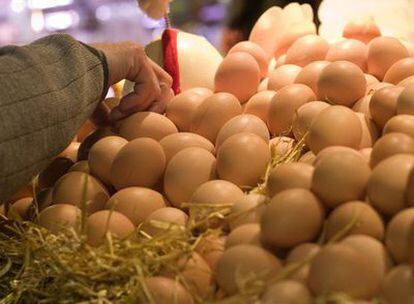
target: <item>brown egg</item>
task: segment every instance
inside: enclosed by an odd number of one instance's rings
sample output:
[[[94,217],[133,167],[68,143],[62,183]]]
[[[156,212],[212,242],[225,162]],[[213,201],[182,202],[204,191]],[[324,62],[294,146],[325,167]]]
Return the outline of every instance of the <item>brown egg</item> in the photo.
[[[212,95],[197,94],[194,90],[189,90],[174,96],[167,106],[166,111],[166,116],[177,126],[178,130],[182,132],[186,132],[190,130],[191,121],[192,117],[195,112],[197,108],[203,101],[203,100]]]
[[[239,99],[241,103],[245,103],[252,96],[256,93],[260,82],[260,69],[258,64],[254,57],[248,53],[242,52],[234,52],[226,56],[218,68],[215,77],[215,92],[224,92],[231,93]]]
[[[402,115],[397,115],[391,118],[385,125],[383,130],[383,134],[393,133],[397,132],[398,133],[403,133],[408,135],[412,137],[414,137],[414,117],[413,115],[401,114]]]
[[[103,243],[106,234],[110,233],[115,236],[122,239],[133,235],[135,228],[131,221],[124,215],[118,212],[109,210],[102,210],[95,213],[89,216],[86,222],[87,239],[87,243],[92,246],[97,246]]]
[[[62,158],[58,157],[53,160],[38,176],[38,185],[39,189],[41,189],[49,187],[53,187],[57,180],[65,174],[66,174],[73,164],[72,160],[66,158]]]
[[[326,236],[328,240],[335,238],[337,240],[348,235],[362,234],[371,236],[379,240],[382,240],[384,235],[384,225],[380,216],[369,204],[361,201],[350,201],[352,202],[347,202],[335,208],[329,216],[326,222]]]
[[[258,223],[260,220],[260,218],[265,209],[265,205],[268,199],[266,196],[259,194],[246,194],[232,205],[230,213],[228,217],[228,221],[230,229],[233,230],[242,225],[253,223]]]
[[[202,148],[197,147],[187,148],[174,155],[166,168],[164,179],[164,191],[170,203],[175,207],[180,207],[182,203],[189,203],[191,196],[197,187],[208,181],[216,178],[216,159],[211,153]]]
[[[342,146],[330,146],[326,148],[325,148],[319,152],[316,156],[314,163],[315,166],[321,159],[322,159],[326,156],[330,155],[334,155],[342,153],[349,153],[354,155],[357,157],[361,157],[360,153],[356,150],[348,147]]]
[[[216,279],[219,286],[228,295],[232,295],[236,294],[241,286],[239,284],[239,278],[249,277],[253,274],[260,275],[261,279],[266,281],[276,275],[280,269],[281,265],[278,259],[270,253],[260,247],[246,244],[238,245],[226,250],[218,262],[216,270]]]
[[[266,76],[269,62],[269,60],[268,56],[262,48],[262,47],[255,43],[250,41],[242,41],[233,46],[229,51],[228,54],[230,54],[234,52],[245,52],[249,54],[254,57],[254,58],[258,64],[260,72],[260,76],[261,78],[265,76]]]
[[[115,136],[110,136],[99,140],[94,144],[90,150],[88,157],[88,164],[92,175],[96,176],[104,183],[109,185],[111,182],[111,168],[113,161],[118,153],[128,142],[127,140],[121,137]]]
[[[82,172],[90,174],[90,170],[89,165],[87,160],[82,160],[84,161],[79,161],[72,165],[67,172],[71,172],[75,171]]]
[[[141,229],[147,234],[151,236],[155,236],[175,227],[186,227],[188,220],[188,215],[181,210],[177,208],[169,207],[165,207],[156,210],[151,213],[146,219]],[[160,223],[164,223],[164,226],[160,226]]]
[[[196,94],[200,96],[207,97],[211,96],[213,93],[213,91],[211,89],[203,87],[194,87],[185,91],[187,93],[192,93]]]
[[[317,83],[320,74],[325,67],[331,63],[327,61],[315,61],[305,66],[297,75],[295,79],[294,83],[304,84],[305,85],[312,89],[315,95],[319,98],[317,94]]]
[[[401,93],[398,97],[396,108],[397,115],[398,114],[407,114],[414,115],[414,85],[410,85],[403,89]]]
[[[374,167],[383,160],[393,155],[400,154],[414,154],[414,138],[408,135],[401,133],[388,133],[379,139],[375,144],[372,151],[370,163],[372,168]]]
[[[195,250],[209,265],[213,271],[215,269],[218,261],[224,253],[226,237],[222,236],[219,236],[215,234],[208,234],[202,237],[195,248]]]
[[[286,86],[277,93],[272,99],[269,107],[268,122],[269,129],[272,134],[280,136],[281,135],[290,133],[294,116],[297,109],[299,109],[303,104],[316,99],[315,95],[310,88],[302,84],[292,84],[287,86]]]
[[[365,73],[365,75],[364,73],[366,79],[367,85],[368,86],[374,85],[379,83],[379,80],[374,76],[370,74]]]
[[[292,138],[284,136],[279,136],[281,137],[276,137],[272,138],[269,142],[269,145],[272,151],[275,156],[283,156],[290,152],[292,148],[293,148],[295,144],[295,140]]]
[[[316,162],[312,182],[312,191],[329,207],[335,207],[345,202],[353,200],[364,199],[366,188],[371,171],[365,160],[359,155],[347,152],[338,152],[327,155]]]
[[[381,214],[391,216],[403,209],[406,205],[405,193],[409,175],[414,166],[414,155],[401,154],[397,154],[386,159],[379,163],[373,170],[368,183],[367,193],[370,202]]]
[[[329,51],[327,52],[325,60],[333,62],[336,61],[346,61],[351,62],[355,64],[360,67],[365,72],[367,67],[367,63],[368,48],[366,44],[358,40],[352,39],[347,39],[342,41],[335,43],[329,47]]]
[[[61,231],[62,227],[70,227],[75,229],[80,227],[81,214],[81,210],[77,207],[69,204],[56,204],[46,208],[39,213],[37,220],[39,225],[44,227],[53,233],[57,233]]]
[[[367,95],[371,95],[378,90],[387,87],[393,87],[393,85],[389,83],[385,82],[378,82],[368,85],[367,83],[366,93]]]
[[[53,201],[53,188],[51,187],[47,188],[45,188],[41,190],[36,193],[36,199],[33,204],[37,204],[37,209],[39,212],[52,205]]]
[[[390,270],[385,277],[382,283],[382,291],[381,293],[384,300],[389,304],[407,304],[414,303],[414,295],[412,291],[414,284],[414,272],[412,266],[405,264],[401,264]]]
[[[105,137],[110,136],[118,136],[108,127],[104,127],[106,128],[101,128],[96,130],[88,135],[82,142],[78,150],[78,154],[77,159],[79,161],[86,160],[88,159],[88,155],[91,148],[96,142]]]
[[[294,114],[293,121],[292,130],[295,137],[298,141],[302,139],[304,135],[308,132],[312,122],[315,117],[324,109],[330,106],[328,103],[320,101],[311,101],[304,104],[297,109]]]
[[[356,113],[361,123],[362,131],[361,141],[359,147],[360,149],[370,147],[372,147],[377,140],[379,136],[379,132],[378,128],[372,119],[371,119],[364,114],[362,113]]]
[[[322,227],[325,213],[322,205],[318,198],[308,190],[304,189],[295,188],[283,191],[274,196],[264,211],[260,221],[262,242],[276,248],[291,248],[305,242],[313,241],[319,234]]]
[[[364,148],[360,150],[359,151],[360,154],[365,161],[366,161],[369,165],[372,151],[372,148],[370,147],[368,148]]]
[[[266,91],[259,92],[252,96],[246,104],[243,113],[247,114],[251,114],[256,116],[260,118],[263,122],[267,123],[269,108],[271,100],[277,92],[273,91],[265,90]]]
[[[130,141],[137,138],[148,137],[158,141],[168,135],[179,132],[173,122],[166,117],[157,113],[153,112],[139,112],[130,116],[122,121],[119,128],[119,134],[123,137]]]
[[[187,148],[193,147],[197,147],[202,148],[211,153],[215,155],[215,149],[211,142],[205,138],[197,134],[186,132],[182,132],[178,133],[172,134],[165,137],[159,142],[163,149],[164,153],[166,157],[166,163],[168,164],[172,157],[181,151]]]
[[[352,107],[354,103],[365,95],[366,86],[366,82],[364,74],[360,67],[353,63],[345,61],[336,61],[326,66],[320,74],[317,84],[317,93],[322,99],[334,104]]]
[[[217,154],[217,172],[220,178],[231,182],[241,187],[249,186],[253,187],[259,183],[265,172],[271,157],[268,143],[259,136],[252,133],[242,132],[231,136],[224,141],[220,147]]]
[[[407,208],[396,213],[388,224],[386,231],[385,243],[394,260],[397,264],[404,263],[408,263],[410,260],[411,238],[412,228],[414,225],[414,208]]]
[[[241,106],[238,100],[234,95],[227,93],[217,93],[205,99],[195,112],[192,118],[191,131],[192,132],[200,135],[215,143],[217,135],[222,126],[229,120],[237,115],[241,114],[242,110]]]
[[[53,192],[53,202],[55,203],[70,204],[75,205],[82,209],[82,204],[86,204],[86,209],[89,215],[90,214],[103,209],[107,200],[109,199],[109,194],[105,188],[97,179],[92,176],[82,172],[78,172],[74,171],[66,174],[59,179],[56,183]]]
[[[251,223],[249,224],[245,224],[238,227],[231,231],[226,240],[225,246],[226,250],[234,246],[244,244],[248,244],[257,246],[261,246],[260,237],[260,225],[257,223]]]
[[[77,139],[79,142],[83,142],[92,132],[96,130],[96,126],[95,125],[92,121],[88,119],[84,123],[79,129],[77,132]]]
[[[272,284],[268,286],[261,297],[260,304],[272,304],[276,303],[293,304],[298,303],[305,304],[309,304],[313,303],[312,296],[306,285],[296,281],[288,280],[283,280]]]
[[[308,164],[312,166],[316,158],[316,155],[311,151],[309,151],[305,153],[298,159],[298,162]]]
[[[260,83],[257,90],[257,93],[250,98],[249,100],[253,97],[258,93],[264,91],[266,91],[268,88],[268,84],[269,78],[267,77],[265,78],[263,78]],[[245,107],[246,105],[246,103],[242,105]]]
[[[153,139],[149,138],[139,138],[131,141],[124,146],[117,154],[112,162],[111,171],[111,181],[117,190],[131,186],[151,187],[157,184],[164,172],[166,162],[164,153],[161,145]]]
[[[292,267],[294,265],[300,265],[302,266],[298,269],[288,277],[290,280],[294,280],[302,283],[307,284],[309,273],[310,265],[309,261],[320,251],[321,247],[314,243],[304,243],[295,247],[291,250],[287,256],[285,265],[288,267]]]
[[[381,32],[379,28],[372,17],[368,17],[366,18],[356,18],[347,22],[343,30],[343,37],[352,39],[356,39],[365,43],[369,42],[376,37],[381,36]]]
[[[71,160],[71,161],[75,163],[77,160],[78,151],[80,146],[80,143],[78,142],[71,142],[68,147],[66,147],[64,151],[63,151],[57,156],[63,158],[67,158]]]
[[[302,68],[296,65],[288,64],[277,67],[276,69],[275,69],[269,72],[268,75],[269,79],[267,89],[277,91],[282,88],[286,86],[294,83],[296,78],[302,69]]]
[[[257,135],[267,142],[269,141],[269,132],[267,126],[261,119],[254,115],[250,114],[242,114],[237,116],[236,116],[231,119],[223,125],[218,134],[216,140],[216,149],[218,149],[224,141],[233,135],[243,132],[247,132],[252,133]]]
[[[367,60],[368,72],[373,75],[380,80],[383,80],[386,73],[391,67],[395,63],[400,60],[409,56],[408,50],[406,48],[397,38],[387,37],[377,37],[372,40],[368,45],[368,56]]]
[[[407,87],[412,85],[413,83],[414,85],[414,76],[410,76],[406,78],[400,82],[399,82],[397,86],[406,88]]]
[[[286,53],[286,57],[285,64],[294,64],[303,67],[314,61],[324,60],[329,48],[328,42],[323,38],[317,35],[307,35],[297,39],[289,48]]]
[[[26,197],[18,200],[12,203],[9,208],[7,214],[7,218],[19,221],[25,221],[30,220],[30,215],[31,209],[33,205],[33,197]]]
[[[409,77],[414,75],[414,59],[413,57],[409,57],[400,60],[396,62],[389,68],[385,74],[384,79],[385,82],[391,83],[396,85],[405,79]]]
[[[370,112],[372,117],[376,123],[380,128],[383,128],[388,120],[396,114],[397,101],[399,97],[403,90],[403,88],[390,86],[392,87],[388,87],[382,88],[374,92],[371,99],[369,106]]]
[[[371,113],[369,107],[372,96],[372,94],[368,94],[360,99],[352,106],[352,110],[355,112],[364,114],[366,117],[371,118],[372,118]]]
[[[118,191],[106,202],[106,209],[119,212],[126,216],[136,226],[144,222],[149,215],[156,210],[165,207],[165,202],[161,194],[151,189],[140,187],[129,187]]]
[[[311,189],[311,182],[314,170],[313,166],[304,163],[294,162],[292,163],[288,163],[282,164],[278,166],[271,170],[267,182],[267,195],[271,198],[278,193],[288,189],[294,188]]]
[[[311,125],[307,139],[307,144],[311,151],[316,154],[323,149],[330,146],[344,146],[356,149],[359,147],[362,135],[362,128],[358,116],[351,110],[343,106],[330,106],[319,113],[314,119]]]
[[[158,276],[147,278],[144,279],[146,289],[151,296],[151,303],[158,304],[173,304],[177,303],[188,304],[193,304],[194,302],[189,292],[176,280],[164,277]],[[150,302],[150,300],[147,295],[143,292],[141,297],[142,303]],[[140,301],[136,303],[141,303]]]

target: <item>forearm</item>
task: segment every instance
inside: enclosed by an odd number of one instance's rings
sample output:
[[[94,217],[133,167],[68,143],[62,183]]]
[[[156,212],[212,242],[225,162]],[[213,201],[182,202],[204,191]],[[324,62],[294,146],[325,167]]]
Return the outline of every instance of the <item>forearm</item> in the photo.
[[[4,199],[30,180],[37,173],[43,168],[70,143],[80,125],[89,117],[102,98],[107,86],[107,70],[103,54],[88,47],[65,35],[54,35],[40,40],[30,45],[22,47],[11,46],[0,49],[0,200]]]

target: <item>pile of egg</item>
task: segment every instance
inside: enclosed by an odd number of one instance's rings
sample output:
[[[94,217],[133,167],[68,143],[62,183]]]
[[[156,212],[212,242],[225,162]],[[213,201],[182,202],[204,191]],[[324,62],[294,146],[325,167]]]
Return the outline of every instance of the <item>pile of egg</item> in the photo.
[[[259,44],[249,41],[238,43],[221,62],[215,77],[215,92],[205,88],[193,88],[174,96],[163,115],[149,112],[136,113],[120,122],[115,128],[100,128],[85,137],[84,132],[50,166],[39,175],[37,199],[40,213],[35,221],[57,234],[60,224],[76,225],[82,199],[86,192],[88,243],[93,246],[100,245],[107,230],[118,237],[129,236],[138,226],[150,236],[161,232],[147,223],[154,220],[185,226],[198,212],[189,212],[186,204],[229,205],[231,209],[229,217],[221,222],[221,235],[209,235],[198,245],[184,276],[185,284],[160,276],[147,279],[147,285],[157,303],[173,303],[177,296],[180,303],[193,303],[191,293],[205,299],[215,294],[221,297],[236,295],[255,274],[267,285],[260,298],[262,303],[312,303],[314,298],[338,293],[347,295],[355,300],[346,303],[372,303],[376,298],[390,304],[414,304],[414,128],[414,55],[396,38],[382,37],[378,29],[370,23],[370,32],[357,25],[347,30],[344,40],[332,43],[314,34],[302,36],[291,42],[286,52],[271,60]],[[272,156],[270,146],[281,157],[305,137],[306,146],[299,160],[277,166],[268,173],[266,195],[248,192],[262,182]],[[11,203],[8,215],[28,219],[32,198],[25,197]],[[282,273],[286,273],[282,279],[274,280]],[[185,286],[195,287],[190,292]]]

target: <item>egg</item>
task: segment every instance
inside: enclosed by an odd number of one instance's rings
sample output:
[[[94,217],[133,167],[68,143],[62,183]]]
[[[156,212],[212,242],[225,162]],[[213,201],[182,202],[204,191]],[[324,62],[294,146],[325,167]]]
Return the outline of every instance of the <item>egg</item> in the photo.
[[[320,60],[324,60],[327,53],[329,49],[329,45],[327,41],[323,38],[317,35],[305,35],[305,36],[298,38],[289,48],[286,53],[286,57],[285,64],[294,64],[303,67],[312,62]]]
[[[65,148],[58,156],[58,157],[67,158],[71,160],[71,161],[75,163],[77,160],[78,151],[80,146],[80,143],[78,142],[71,142],[68,147]]]
[[[90,174],[90,170],[89,165],[87,160],[85,160],[77,162],[71,166],[67,172],[71,172],[76,171],[82,172]]]
[[[261,246],[260,235],[260,225],[257,223],[249,223],[251,224],[246,224],[239,226],[230,232],[226,240],[225,247],[227,249],[239,245],[244,244],[248,244],[257,246]]]
[[[151,299],[154,304],[172,304],[176,303],[189,304],[193,304],[194,302],[190,293],[176,280],[160,276],[156,276],[144,279],[145,288],[150,293]],[[142,299],[143,303],[150,301],[143,291]]]
[[[128,142],[127,140],[121,137],[115,136],[111,136],[98,140],[91,148],[88,157],[88,163],[90,170],[91,174],[97,177],[106,184],[110,184],[111,176],[111,166],[115,157],[122,147],[126,145]]]
[[[244,132],[232,135],[223,142],[218,151],[217,156],[217,171],[218,175],[221,179],[229,181],[241,187],[245,187],[248,186],[253,187],[258,184],[265,172],[271,157],[268,143],[259,136],[252,133]]]
[[[370,163],[371,154],[372,152],[372,148],[370,147],[368,148],[364,148],[359,150],[359,152],[363,159],[368,163]]]
[[[368,48],[366,44],[358,40],[352,39],[345,39],[347,40],[340,41],[330,46],[325,58],[325,60],[333,62],[338,61],[346,61],[351,62],[359,66],[361,70],[366,71],[367,66],[367,62]]]
[[[381,35],[380,29],[375,22],[373,18],[369,17],[365,18],[355,18],[347,22],[343,30],[343,37],[347,38],[356,39],[364,43],[368,43],[373,39]]]
[[[366,82],[364,74],[360,67],[353,63],[345,61],[337,61],[332,63],[331,63],[324,68],[320,74],[317,84],[317,93],[322,99],[334,104],[352,107],[354,103],[365,95],[366,86]]]
[[[164,191],[170,203],[175,207],[180,207],[182,203],[189,203],[191,196],[196,188],[200,185],[208,181],[216,178],[216,159],[211,153],[202,148],[196,147],[190,147],[179,152],[173,156],[166,168],[164,179]]]
[[[140,187],[129,187],[120,190],[111,196],[106,205],[106,209],[116,211],[124,215],[136,226],[144,222],[149,215],[156,210],[165,207],[165,202],[163,196],[159,193],[151,189]]]
[[[367,81],[367,86],[369,86],[374,85],[379,83],[379,80],[374,76],[370,74],[365,73],[364,76],[365,74],[366,83]]]
[[[270,140],[269,143],[272,153],[272,155],[277,156],[283,156],[290,152],[293,148],[295,144],[295,140],[292,138],[284,136],[278,136],[280,137],[275,137]]]
[[[260,69],[258,64],[254,57],[248,53],[242,52],[233,52],[226,56],[218,68],[214,79],[216,92],[224,92],[231,93],[239,99],[241,103],[245,103],[252,96],[256,93],[260,82]]]
[[[383,128],[388,120],[396,114],[397,101],[399,97],[403,90],[403,88],[397,87],[384,87],[374,92],[371,99],[369,106],[370,112],[373,119],[380,128]]]
[[[268,73],[268,77],[269,77],[267,89],[277,91],[282,88],[286,86],[294,83],[299,73],[301,72],[302,68],[296,65],[290,64],[285,64],[273,70]]]
[[[377,91],[378,90],[387,87],[392,87],[393,85],[389,83],[385,82],[379,82],[368,85],[367,83],[366,93],[367,95],[371,95]]]
[[[166,163],[168,164],[172,157],[181,151],[187,148],[193,147],[197,147],[202,148],[211,153],[211,154],[215,154],[215,149],[213,145],[210,141],[203,137],[197,134],[186,132],[181,132],[179,133],[172,134],[165,137],[161,140],[159,142],[163,149],[164,153],[166,157]]]
[[[414,59],[413,57],[409,57],[407,58],[401,59],[393,64],[387,71],[384,76],[384,77],[383,81],[397,85],[398,84],[405,79],[409,77],[414,75]]]
[[[204,100],[201,105],[199,105],[192,118],[191,128],[191,132],[198,134],[208,139],[214,144],[218,133],[218,132],[225,123],[232,118],[242,113],[242,109],[238,100],[234,95],[227,93],[216,93]]]
[[[360,99],[352,106],[352,110],[355,112],[364,114],[367,118],[372,118],[369,107],[372,96],[372,94],[367,94],[369,95],[366,95]]]
[[[75,229],[80,228],[81,214],[81,210],[76,206],[68,204],[56,204],[46,208],[40,212],[37,218],[38,224],[53,233],[57,233],[61,231],[62,227],[70,227]]]
[[[325,67],[330,64],[328,61],[315,61],[311,63],[310,63],[303,68],[297,75],[294,81],[294,83],[304,84],[305,85],[312,89],[315,95],[319,98],[317,90],[317,82],[319,78],[320,74]]]
[[[210,89],[205,87],[194,87],[186,90],[183,92],[189,93],[193,93],[200,96],[207,97],[211,96],[213,93],[214,92]]]
[[[269,63],[269,67],[268,71],[275,69],[277,67],[281,67],[279,66],[285,65],[286,58],[286,54],[284,54],[282,55],[276,59],[277,58],[273,58],[274,62],[275,62],[274,66],[271,66]]]
[[[412,85],[413,83],[414,85],[414,76],[410,76],[406,78],[400,82],[399,82],[397,86],[404,87],[404,88]]]
[[[278,193],[288,189],[294,188],[311,189],[311,182],[314,170],[313,166],[304,163],[294,162],[292,163],[288,163],[282,164],[276,167],[270,171],[267,182],[267,194],[271,198]]]
[[[316,154],[324,148],[331,146],[344,146],[356,149],[359,147],[362,135],[362,128],[358,116],[353,111],[346,107],[342,106],[330,106],[319,113],[314,119],[310,127],[307,139],[307,144],[311,151]]]
[[[113,160],[110,172],[111,176],[111,182],[117,190],[130,186],[151,187],[155,186],[162,176],[164,172],[166,161],[162,146],[156,141],[154,139],[142,137],[131,141],[122,147]]]
[[[318,244],[312,243],[303,243],[293,248],[288,254],[286,258],[286,267],[291,267],[294,265],[299,265],[303,266],[287,277],[290,278],[288,279],[300,282],[307,285],[308,276],[309,276],[310,263],[306,261],[313,259],[314,256],[319,252],[321,248]]]
[[[309,242],[317,238],[322,228],[325,212],[322,204],[316,196],[307,189],[293,188],[281,192],[275,195],[265,209],[261,218],[260,224],[262,241],[274,248],[291,248],[305,242]]]
[[[85,204],[86,209],[89,215],[90,214],[103,209],[107,200],[110,198],[107,190],[97,179],[90,175],[82,172],[78,172],[74,171],[66,174],[59,179],[56,183],[53,192],[53,202],[56,203],[70,204],[75,205],[82,209],[82,204]]]
[[[384,279],[382,283],[382,290],[381,294],[386,303],[392,304],[413,303],[414,301],[414,296],[412,291],[412,287],[414,284],[414,272],[412,266],[406,264],[402,264],[395,267],[388,272]]]
[[[373,75],[380,80],[383,80],[386,73],[391,67],[396,62],[409,56],[408,50],[406,48],[397,38],[387,37],[375,37],[368,45],[368,55],[367,62],[368,72]]]
[[[292,130],[295,137],[298,141],[302,139],[308,131],[314,118],[324,109],[330,106],[328,103],[320,101],[310,101],[300,106],[295,112],[293,118]]]
[[[253,274],[260,274],[262,280],[266,281],[275,276],[279,271],[281,267],[280,261],[274,256],[263,248],[257,246],[245,244],[241,244],[228,249],[224,253],[218,262],[216,270],[216,279],[219,286],[227,295],[232,295],[236,294],[241,286],[239,284],[239,278],[244,278],[252,275]]]
[[[329,207],[335,207],[345,202],[353,200],[363,199],[366,192],[366,188],[370,175],[371,171],[365,160],[359,155],[347,152],[337,152],[325,156],[315,163],[315,167],[313,176],[311,190]]]
[[[169,229],[171,229],[174,227],[182,227],[182,228],[186,226],[188,221],[188,217],[186,213],[181,210],[177,208],[171,207],[165,207],[156,210],[151,213],[146,219],[141,229],[147,234],[153,236],[161,234]],[[162,223],[165,225],[160,225]]]
[[[78,151],[77,160],[79,161],[86,160],[88,159],[88,155],[91,148],[96,142],[105,137],[110,136],[118,136],[108,127],[104,127],[106,128],[100,128],[91,133],[84,139],[79,147]]]
[[[414,138],[408,135],[401,133],[388,133],[379,139],[374,146],[371,155],[371,162],[370,160],[371,167],[374,167],[383,160],[393,155],[400,154],[414,154]]]
[[[164,137],[171,134],[179,132],[173,122],[166,117],[160,114],[153,112],[138,112],[128,117],[121,122],[119,128],[119,134],[123,137],[130,141],[137,138],[148,137],[158,141]]]
[[[234,52],[245,52],[253,56],[257,63],[259,67],[260,73],[260,78],[264,77],[267,73],[267,72],[269,61],[268,55],[265,52],[260,45],[250,41],[243,41],[236,44],[229,50],[228,54],[230,54]]]
[[[357,157],[361,157],[360,153],[356,150],[348,147],[342,146],[330,146],[328,147],[323,149],[317,154],[315,159],[314,164],[315,165],[322,159],[327,156],[332,155],[336,155],[341,153],[345,153],[352,154]]]
[[[383,134],[394,133],[394,132],[407,134],[408,135],[412,137],[414,137],[414,116],[406,114],[400,114],[402,115],[397,115],[389,119],[385,125],[383,130]]]
[[[315,95],[310,88],[302,84],[291,84],[278,91],[278,92],[272,99],[269,107],[268,122],[269,129],[271,133],[278,136],[290,133],[294,116],[297,109],[306,103],[316,99]]]
[[[62,158],[58,157],[53,160],[44,170],[39,173],[38,178],[38,185],[39,189],[41,189],[49,187],[53,187],[57,180],[61,177],[66,174],[73,164],[72,160],[66,158]]]
[[[306,285],[296,281],[288,280],[282,280],[268,286],[261,297],[261,301],[260,303],[264,304],[281,303],[292,304],[296,303],[309,304],[313,303],[312,296]]]
[[[373,170],[368,183],[367,192],[369,200],[373,207],[379,211],[382,215],[392,216],[401,210],[406,207],[406,202],[405,193],[410,173],[414,166],[414,155],[401,154],[397,154],[386,159],[379,163]]]
[[[369,147],[372,147],[378,138],[380,133],[377,126],[376,125],[373,120],[366,116],[365,114],[361,113],[356,113],[361,123],[362,130],[361,141],[359,147],[361,149]]]
[[[218,261],[224,253],[226,237],[222,236],[219,236],[215,234],[208,234],[203,237],[199,241],[195,248],[195,251],[200,254],[200,255],[209,265],[212,270],[215,269]]]
[[[314,161],[316,158],[315,154],[311,151],[309,151],[305,153],[298,159],[298,162],[307,164],[312,165],[313,165]]]
[[[268,198],[261,194],[247,194],[242,196],[239,200],[235,201],[231,208],[230,213],[228,217],[228,223],[231,230],[233,230],[242,225],[254,223],[258,223],[262,214],[264,211]]]
[[[25,221],[30,220],[31,210],[33,206],[33,197],[26,197],[18,200],[14,202],[10,205],[7,213],[7,217],[8,219],[12,219],[18,221]]]
[[[223,125],[218,134],[216,140],[216,150],[220,147],[224,141],[233,135],[243,132],[247,132],[252,133],[257,135],[267,142],[268,142],[270,137],[269,132],[267,126],[261,119],[254,115],[250,114],[243,114],[236,116],[231,119]]]
[[[410,85],[403,89],[397,100],[396,110],[397,114],[407,114],[414,115],[414,85]]]
[[[275,91],[265,90],[266,91],[259,92],[252,96],[246,104],[243,113],[247,114],[251,114],[256,116],[260,118],[263,122],[267,123],[268,115],[269,108],[271,100],[274,96],[276,93]]]
[[[268,87],[268,83],[269,79],[270,78],[266,77],[262,79],[258,87],[257,92],[256,94],[252,96],[249,100],[253,97],[258,93],[264,91],[266,91]],[[247,103],[243,104],[245,108],[246,104]]]
[[[135,228],[131,221],[124,215],[118,212],[109,210],[101,210],[89,216],[86,222],[87,243],[92,246],[98,246],[104,242],[105,234],[110,233],[115,236],[122,239],[132,236],[134,232]]]

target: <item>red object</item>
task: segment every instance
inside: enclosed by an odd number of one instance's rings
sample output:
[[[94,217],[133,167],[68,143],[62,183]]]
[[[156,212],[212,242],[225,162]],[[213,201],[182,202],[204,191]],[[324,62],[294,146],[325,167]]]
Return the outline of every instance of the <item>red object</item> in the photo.
[[[173,80],[172,88],[175,94],[179,94],[181,90],[180,87],[180,77],[178,59],[177,43],[177,39],[178,31],[175,29],[168,28],[163,32],[162,37],[163,52],[164,64],[164,68],[169,74]]]

